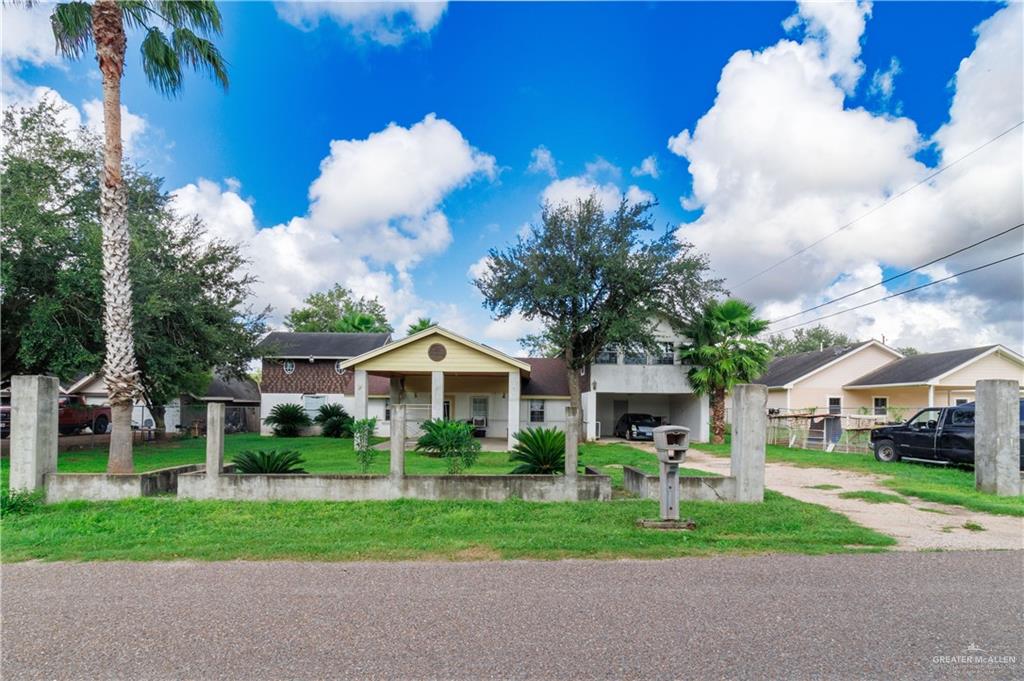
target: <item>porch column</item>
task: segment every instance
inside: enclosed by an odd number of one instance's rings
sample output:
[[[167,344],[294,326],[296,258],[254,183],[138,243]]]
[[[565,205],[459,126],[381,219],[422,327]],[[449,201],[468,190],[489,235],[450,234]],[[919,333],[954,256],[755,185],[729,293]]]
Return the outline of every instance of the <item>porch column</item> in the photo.
[[[928,390],[928,407],[935,407],[935,385],[929,385]]]
[[[354,417],[356,420],[368,418],[368,378],[366,370],[360,370],[356,369],[354,373]]]
[[[518,432],[520,424],[521,398],[521,382],[519,370],[508,371],[508,383],[507,396],[508,418],[507,444],[509,451],[515,446],[516,442],[514,435]]]
[[[433,371],[431,374],[431,419],[442,419],[444,415],[443,407],[444,397],[444,375],[443,371]]]
[[[590,390],[581,394],[585,427],[585,441],[595,441],[598,439],[597,428],[597,395],[596,390]]]

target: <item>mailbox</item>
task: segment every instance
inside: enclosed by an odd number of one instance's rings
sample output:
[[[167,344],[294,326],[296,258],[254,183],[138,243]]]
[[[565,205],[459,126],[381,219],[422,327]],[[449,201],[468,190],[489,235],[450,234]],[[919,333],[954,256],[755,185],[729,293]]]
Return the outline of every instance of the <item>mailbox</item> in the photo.
[[[684,461],[686,452],[688,448],[689,428],[681,426],[666,425],[657,427],[653,431],[653,441],[659,460],[665,463],[680,463]]]

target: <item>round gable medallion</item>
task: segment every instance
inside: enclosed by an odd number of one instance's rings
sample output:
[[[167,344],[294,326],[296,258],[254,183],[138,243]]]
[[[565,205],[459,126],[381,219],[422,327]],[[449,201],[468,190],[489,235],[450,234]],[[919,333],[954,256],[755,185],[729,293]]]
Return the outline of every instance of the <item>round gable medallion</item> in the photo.
[[[447,352],[445,346],[439,343],[434,343],[428,347],[428,357],[435,362],[441,362],[446,356]]]

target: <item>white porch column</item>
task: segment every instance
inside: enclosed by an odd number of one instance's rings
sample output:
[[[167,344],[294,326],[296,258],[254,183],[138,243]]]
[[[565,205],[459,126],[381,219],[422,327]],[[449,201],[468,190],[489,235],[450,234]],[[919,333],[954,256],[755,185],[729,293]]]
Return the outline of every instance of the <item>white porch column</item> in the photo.
[[[431,374],[431,419],[442,419],[444,415],[443,407],[444,397],[444,375],[443,371],[433,371]]]
[[[354,373],[354,417],[356,420],[368,418],[368,376],[366,370],[360,370],[356,369]]]
[[[696,433],[691,432],[691,440],[701,442],[710,442],[710,409],[709,396],[705,394],[696,397],[699,403],[699,426]],[[789,391],[787,389],[787,401]]]
[[[598,439],[597,426],[597,394],[595,390],[590,390],[581,394],[585,426],[585,441],[595,441]]]
[[[935,407],[935,385],[929,385],[928,392],[928,407]]]
[[[520,424],[521,402],[521,382],[519,370],[508,371],[508,387],[507,392],[508,420],[507,443],[509,451],[515,446],[516,442],[514,435],[518,432]]]

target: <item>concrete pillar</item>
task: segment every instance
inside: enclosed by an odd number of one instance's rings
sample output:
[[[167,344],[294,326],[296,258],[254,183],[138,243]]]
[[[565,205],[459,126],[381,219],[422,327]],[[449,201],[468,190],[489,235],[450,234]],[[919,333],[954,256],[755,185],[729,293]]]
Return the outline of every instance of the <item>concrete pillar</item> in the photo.
[[[225,404],[220,402],[210,402],[207,407],[206,436],[206,480],[212,485],[216,485],[216,480],[223,472],[224,450]]]
[[[405,474],[404,462],[405,448],[406,404],[393,404],[391,405],[390,456],[390,474],[392,478],[402,479]]]
[[[590,390],[581,394],[581,398],[583,407],[585,427],[585,441],[595,441],[598,439],[597,410],[597,394],[595,390]]]
[[[43,488],[45,475],[56,473],[58,444],[58,380],[54,377],[34,375],[24,376],[13,376],[11,382],[10,466],[9,487],[12,491],[17,490],[35,491]]]
[[[392,406],[402,402],[401,383],[402,379],[401,376],[391,375],[389,383],[389,395],[390,403]]]
[[[767,389],[766,385],[740,384],[733,389],[731,453],[731,475],[736,478],[737,501],[750,502],[762,502],[764,495],[766,433],[767,421],[766,411],[767,399]]]
[[[433,371],[431,374],[431,419],[442,419],[444,415],[443,407],[444,397],[444,375],[443,371]]]
[[[1020,439],[1019,384],[1016,380],[980,380],[976,384],[975,441],[975,473],[977,490],[1003,496],[1016,496],[1021,494],[1022,488],[1019,469],[1020,457]]]
[[[368,378],[366,370],[357,370],[354,373],[354,419],[358,420],[367,418],[368,414]]]
[[[508,410],[507,446],[510,451],[516,443],[515,434],[519,431],[521,416],[521,381],[520,374],[518,370],[508,372],[507,404]]]
[[[659,461],[659,479],[660,519],[664,521],[679,521],[679,505],[680,491],[679,468],[678,464]]]
[[[567,479],[572,482],[577,482],[578,455],[579,433],[579,420],[577,410],[570,406],[565,408],[566,425],[565,426],[565,475]]]

